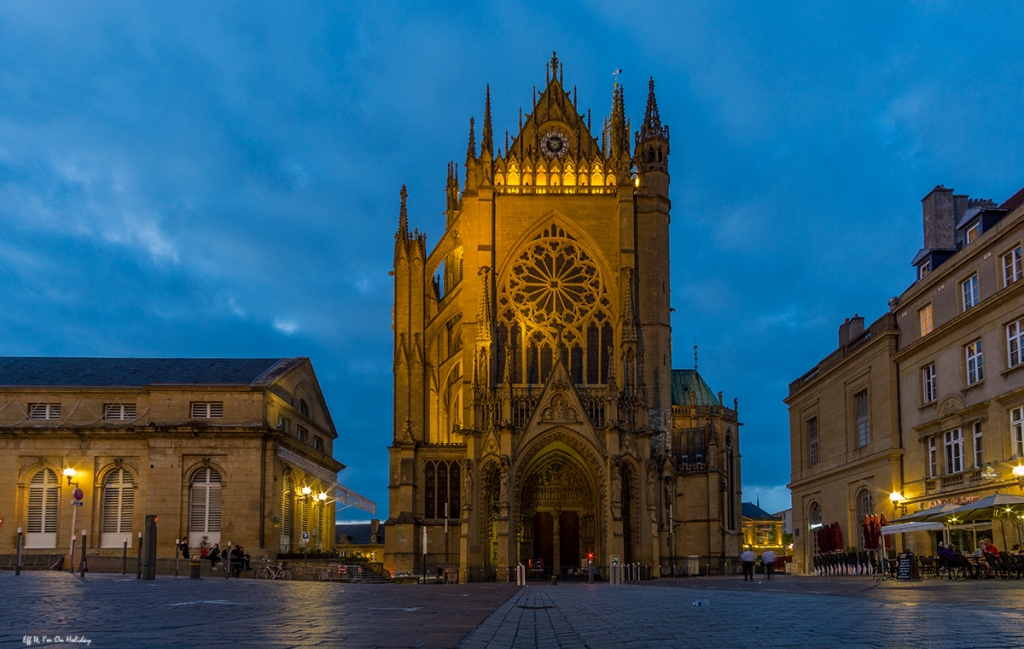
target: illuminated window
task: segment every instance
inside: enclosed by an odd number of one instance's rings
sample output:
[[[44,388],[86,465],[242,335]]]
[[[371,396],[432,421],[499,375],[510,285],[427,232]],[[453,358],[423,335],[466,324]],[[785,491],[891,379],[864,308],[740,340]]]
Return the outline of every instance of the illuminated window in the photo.
[[[818,544],[817,531],[822,525],[822,516],[820,506],[817,502],[813,502],[809,510],[809,514],[808,518],[812,550],[812,554],[818,554],[819,550]]]
[[[975,468],[981,468],[984,466],[983,455],[983,432],[982,423],[979,421],[973,424],[973,446],[974,464]]]
[[[962,290],[963,308],[965,311],[978,304],[979,300],[978,283],[978,277],[976,273],[961,284]]]
[[[1015,367],[1024,362],[1024,318],[1023,318],[1009,324],[1006,328],[1007,334],[1008,363],[1008,367]]]
[[[945,471],[947,475],[958,473],[963,470],[963,443],[962,434],[960,429],[955,429],[945,433],[944,438],[945,444]]]
[[[936,478],[938,470],[937,459],[937,445],[935,437],[928,438],[928,442],[929,478]]]
[[[1024,277],[1024,269],[1022,269],[1022,247],[1018,246],[1011,251],[1003,255],[1002,259],[1004,272],[1003,276],[1004,280],[1004,287],[1016,282]]]
[[[931,264],[929,259],[921,263],[918,269],[918,279],[922,279],[931,273]]]
[[[922,370],[923,403],[927,404],[935,401],[937,397],[936,382],[936,373],[934,363],[922,368]]]
[[[865,517],[874,513],[874,501],[872,492],[867,489],[863,489],[858,492],[856,499],[857,513],[857,522],[863,522]]]
[[[980,222],[973,225],[967,232],[967,242],[968,244],[972,242],[982,235],[982,228]]]
[[[965,351],[967,368],[967,385],[973,385],[983,380],[983,370],[982,341],[979,339],[969,344],[965,347]]]
[[[932,305],[929,304],[919,310],[920,335],[923,336],[929,334],[933,329]]]
[[[1024,457],[1024,407],[1020,407],[1010,410],[1010,425],[1015,457],[1019,458]]]
[[[857,447],[865,447],[870,441],[869,413],[868,404],[868,395],[867,390],[862,390],[855,395],[855,409],[857,420]]]

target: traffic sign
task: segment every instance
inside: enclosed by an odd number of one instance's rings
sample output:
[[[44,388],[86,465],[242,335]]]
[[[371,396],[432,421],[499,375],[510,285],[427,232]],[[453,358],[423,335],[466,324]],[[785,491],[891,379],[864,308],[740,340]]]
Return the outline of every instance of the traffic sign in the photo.
[[[307,531],[303,531],[301,537],[304,542],[309,540],[310,538],[310,533]]]
[[[338,568],[338,573],[341,574],[346,574],[347,570],[345,566],[343,565],[339,565]]]
[[[82,501],[84,497],[84,492],[80,488],[76,488],[73,492],[73,496],[74,500],[78,501]]]
[[[83,502],[79,501],[73,501],[70,503],[74,506],[78,507],[82,507],[84,504]]]

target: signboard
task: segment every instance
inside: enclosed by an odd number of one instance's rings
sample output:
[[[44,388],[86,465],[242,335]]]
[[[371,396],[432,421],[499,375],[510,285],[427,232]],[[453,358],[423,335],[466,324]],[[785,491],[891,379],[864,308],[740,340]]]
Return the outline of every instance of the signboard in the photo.
[[[303,542],[305,542],[309,541],[310,537],[310,533],[307,531],[303,531],[301,534],[301,538]]]
[[[80,488],[76,488],[73,492],[73,497],[75,501],[82,501],[84,497],[84,492]]]
[[[346,574],[347,570],[345,566],[343,565],[339,565],[338,568],[338,574]]]
[[[897,557],[897,580],[910,580],[912,576],[913,563],[914,559],[914,554],[909,552],[899,553]]]
[[[73,506],[82,507],[84,503],[80,501],[72,501],[71,503]]]
[[[612,565],[616,565],[620,564],[619,555],[612,555],[611,557],[611,561]]]

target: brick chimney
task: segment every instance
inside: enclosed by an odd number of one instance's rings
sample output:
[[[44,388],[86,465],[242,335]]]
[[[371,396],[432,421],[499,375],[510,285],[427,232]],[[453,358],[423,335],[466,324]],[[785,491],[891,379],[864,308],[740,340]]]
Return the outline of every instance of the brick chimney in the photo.
[[[924,240],[923,247],[927,249],[952,249],[955,244],[956,208],[963,206],[960,200],[954,200],[953,190],[939,185],[922,199]]]
[[[846,318],[844,322],[839,328],[839,347],[841,348],[847,345],[852,340],[856,339],[864,330],[864,318],[856,314],[853,318]]]

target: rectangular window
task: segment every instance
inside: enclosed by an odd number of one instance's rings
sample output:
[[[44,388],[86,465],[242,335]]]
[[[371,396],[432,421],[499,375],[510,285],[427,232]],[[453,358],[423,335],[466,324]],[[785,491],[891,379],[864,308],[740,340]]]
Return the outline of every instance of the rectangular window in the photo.
[[[223,402],[193,402],[191,405],[191,418],[196,419],[202,419],[223,418]]]
[[[318,436],[314,436],[314,448],[318,451],[324,452],[324,439]]]
[[[307,429],[301,426],[296,426],[296,436],[300,441],[308,443],[309,439],[309,434]]]
[[[967,368],[967,385],[973,385],[983,380],[984,377],[983,372],[982,341],[979,339],[967,345],[965,349]]]
[[[108,421],[127,420],[134,420],[136,417],[136,404],[130,403],[126,404],[104,404],[104,419]]]
[[[920,335],[924,336],[930,333],[934,329],[933,324],[932,305],[929,304],[919,310]]]
[[[29,419],[40,420],[54,420],[60,418],[61,408],[61,404],[39,403],[28,403]]]
[[[983,453],[983,432],[982,423],[979,421],[973,424],[973,444],[974,464],[975,468],[982,468],[984,464]]]
[[[929,259],[920,264],[919,269],[919,275],[918,280],[922,279],[931,273],[931,264]]]
[[[290,423],[288,419],[284,417],[279,415],[278,419],[277,428],[282,431],[287,433],[290,427],[289,425]]]
[[[937,392],[936,389],[936,373],[934,363],[922,368],[922,370],[923,403],[927,404],[935,401]]]
[[[982,227],[980,222],[973,225],[967,232],[967,242],[968,244],[972,242],[982,235]]]
[[[815,466],[818,462],[818,439],[817,422],[816,417],[811,419],[807,422],[809,451],[809,466]]]
[[[1018,407],[1010,411],[1010,419],[1011,437],[1013,441],[1014,449],[1014,457],[1019,458],[1024,457],[1024,407]]]
[[[1017,246],[1016,248],[1002,256],[1004,275],[1004,287],[1016,282],[1024,277],[1024,268],[1022,268],[1022,246]]]
[[[1024,317],[1008,325],[1007,326],[1008,367],[1014,367],[1024,362]]]
[[[958,473],[963,470],[963,442],[960,428],[945,433],[945,471],[947,475]]]
[[[937,465],[937,446],[935,436],[928,439],[929,445],[928,458],[929,456],[929,478],[936,478],[938,470]]]
[[[962,286],[963,310],[967,310],[978,304],[979,300],[978,281],[978,277],[976,273],[963,282]]]
[[[857,420],[857,447],[865,447],[870,441],[869,415],[868,406],[868,395],[867,390],[863,390],[855,395],[855,408]]]

